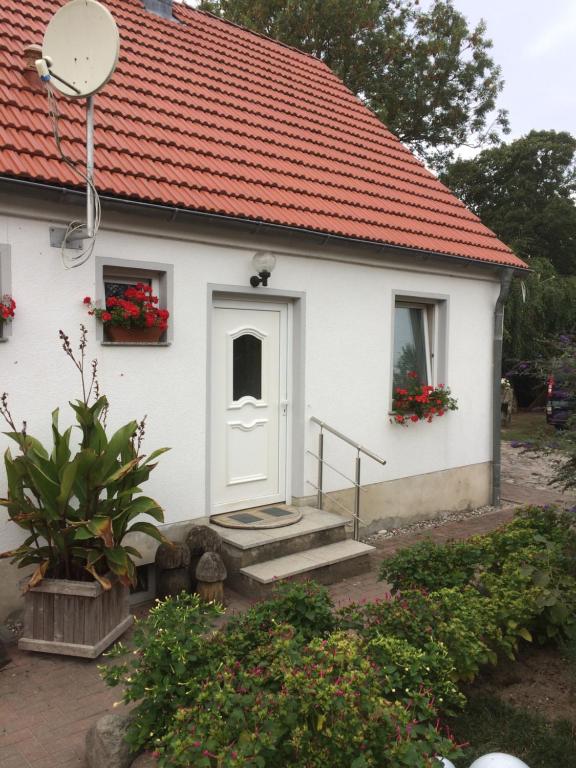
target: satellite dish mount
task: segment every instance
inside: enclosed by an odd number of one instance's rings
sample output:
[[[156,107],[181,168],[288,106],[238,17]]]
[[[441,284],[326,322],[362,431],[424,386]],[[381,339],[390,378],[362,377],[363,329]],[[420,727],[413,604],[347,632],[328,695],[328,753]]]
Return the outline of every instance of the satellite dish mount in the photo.
[[[100,203],[94,184],[94,95],[106,85],[115,71],[119,54],[119,35],[116,23],[109,10],[96,0],[72,0],[57,11],[46,28],[42,49],[42,58],[35,61],[38,74],[47,87],[56,143],[62,159],[85,180],[87,188],[86,223],[72,222],[64,232],[59,243],[66,266],[78,266],[90,257],[100,222]],[[81,171],[76,162],[65,155],[61,147],[59,131],[59,114],[53,87],[70,99],[86,99],[86,172]],[[71,248],[83,251],[81,255],[73,257],[70,263],[66,263],[65,250]],[[51,229],[51,244],[55,244],[56,228]],[[84,240],[89,240],[88,246],[83,248]]]

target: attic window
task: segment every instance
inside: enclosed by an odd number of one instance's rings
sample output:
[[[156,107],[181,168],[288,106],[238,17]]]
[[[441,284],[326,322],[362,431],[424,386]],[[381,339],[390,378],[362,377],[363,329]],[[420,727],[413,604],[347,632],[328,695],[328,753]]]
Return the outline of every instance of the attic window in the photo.
[[[143,0],[143,6],[149,12],[171,21],[176,21],[172,12],[173,0]]]

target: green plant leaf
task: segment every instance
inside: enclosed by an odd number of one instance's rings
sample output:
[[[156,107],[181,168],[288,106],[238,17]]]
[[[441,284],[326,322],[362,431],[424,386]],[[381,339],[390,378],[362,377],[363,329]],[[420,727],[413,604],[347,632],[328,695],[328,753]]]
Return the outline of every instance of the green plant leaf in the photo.
[[[114,546],[114,542],[112,525],[112,521],[110,517],[95,517],[86,523],[87,529],[96,537],[100,538],[104,543],[105,547],[110,548]]]
[[[57,499],[61,512],[67,505],[71,496],[78,469],[78,463],[74,461],[67,465],[63,471],[60,486],[60,492]]]
[[[134,458],[124,465],[111,475],[106,478],[103,482],[103,486],[109,486],[128,475],[138,464],[138,458]]]
[[[146,514],[151,516],[159,522],[164,522],[164,516],[163,511],[157,502],[149,497],[142,496],[134,500],[126,507],[126,511],[128,514],[128,521],[130,521],[141,514]]]
[[[146,466],[150,464],[153,460],[167,451],[172,449],[168,447],[164,447],[156,450],[150,453],[142,464],[142,466]]]
[[[142,521],[144,522],[135,522],[126,532],[127,534],[139,532],[148,535],[162,543],[170,543],[168,539],[162,534],[154,524]]]

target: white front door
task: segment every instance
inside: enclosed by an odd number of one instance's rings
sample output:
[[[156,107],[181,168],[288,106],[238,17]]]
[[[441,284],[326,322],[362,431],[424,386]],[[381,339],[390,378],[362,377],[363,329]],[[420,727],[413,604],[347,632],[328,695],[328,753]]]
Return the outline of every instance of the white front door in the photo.
[[[232,511],[286,500],[287,344],[287,306],[280,304],[217,300],[214,304],[212,323],[212,370],[211,445],[212,513]]]

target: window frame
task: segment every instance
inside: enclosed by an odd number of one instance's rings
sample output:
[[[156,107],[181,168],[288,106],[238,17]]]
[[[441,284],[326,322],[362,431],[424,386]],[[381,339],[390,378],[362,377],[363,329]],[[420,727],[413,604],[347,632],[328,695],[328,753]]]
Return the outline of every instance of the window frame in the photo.
[[[12,285],[11,262],[11,245],[4,243],[0,243],[0,298],[5,294],[13,295]],[[12,322],[4,322],[0,329],[0,343],[7,342],[12,334]]]
[[[160,307],[168,309],[170,316],[168,326],[160,341],[146,343],[152,346],[169,346],[173,340],[173,322],[174,318],[173,303],[173,264],[113,258],[97,257],[96,262],[96,304],[101,307],[105,307],[105,282],[112,282],[121,283],[125,281],[127,285],[132,283],[150,280],[154,294],[158,296]],[[97,322],[97,339],[102,345],[123,346],[131,345],[133,342],[117,342],[108,340],[105,336],[102,323]]]
[[[435,386],[446,381],[448,366],[448,329],[449,297],[445,294],[411,293],[396,290],[392,292],[391,311],[391,342],[390,365],[390,380],[389,389],[391,406],[394,399],[395,330],[396,314],[397,307],[416,308],[425,310],[424,330],[426,350],[426,363],[429,380],[427,384]]]

